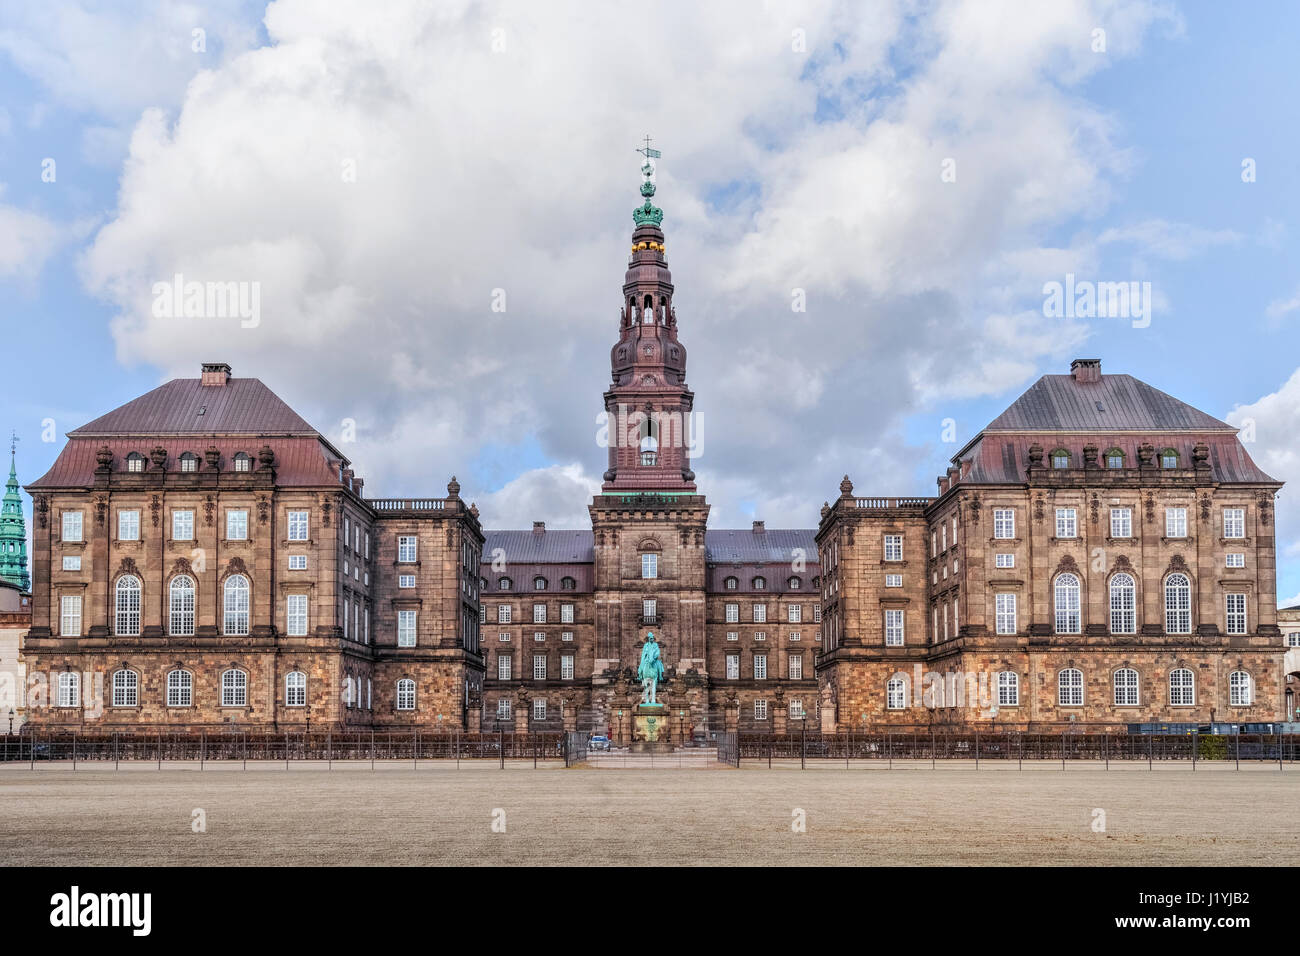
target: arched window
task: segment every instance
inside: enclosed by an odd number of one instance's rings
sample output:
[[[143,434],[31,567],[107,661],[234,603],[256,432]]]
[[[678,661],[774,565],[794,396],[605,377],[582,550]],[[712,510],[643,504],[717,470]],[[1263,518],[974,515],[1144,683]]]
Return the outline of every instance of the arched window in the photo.
[[[126,458],[127,471],[133,473],[142,473],[145,469],[145,459],[143,455],[138,452],[133,451],[128,454]]]
[[[541,576],[536,576],[533,581],[533,589],[537,591],[546,590],[548,585],[547,579]]]
[[[802,584],[801,579],[797,576],[793,576],[788,579],[787,586],[789,590],[799,590]]]
[[[1192,670],[1185,668],[1179,668],[1170,672],[1169,681],[1170,705],[1191,705],[1195,703],[1194,686],[1194,676]]]
[[[221,707],[247,707],[247,673],[238,669],[228,669],[221,674]]]
[[[1189,576],[1180,573],[1168,575],[1165,582],[1165,628],[1167,634],[1191,634],[1191,589]]]
[[[1067,668],[1060,671],[1058,675],[1058,706],[1082,706],[1084,702],[1083,679],[1082,671],[1076,668]]]
[[[1112,448],[1105,453],[1106,468],[1111,469],[1122,469],[1124,466],[1124,453],[1118,448]]]
[[[1061,573],[1055,580],[1055,632],[1059,634],[1072,634],[1079,633],[1081,629],[1080,596],[1080,582],[1078,577],[1071,573]]]
[[[1114,703],[1118,706],[1134,706],[1139,704],[1139,682],[1137,670],[1129,668],[1121,668],[1114,673],[1113,681],[1114,687]]]
[[[998,706],[1019,706],[1018,674],[1008,671],[1002,671],[997,674]]]
[[[728,576],[724,582],[724,588],[727,590],[736,590],[738,587],[738,579],[733,576]]]
[[[118,578],[115,588],[115,634],[119,636],[139,636],[141,627],[141,581],[133,575],[124,575]]]
[[[657,423],[654,418],[648,416],[639,424],[638,431],[640,462],[642,466],[652,466],[657,464],[657,456],[659,440]]]
[[[297,670],[287,674],[285,678],[285,705],[291,707],[306,706],[306,674]]]
[[[252,459],[249,455],[241,451],[236,453],[233,458],[234,471],[239,472],[250,472]]]
[[[193,579],[185,575],[179,575],[172,579],[169,589],[169,633],[173,636],[193,636],[195,627],[195,585]]]
[[[120,669],[114,672],[112,679],[112,706],[117,707],[134,707],[138,705],[138,691],[139,677],[135,671],[128,669]]]
[[[345,708],[350,708],[356,705],[356,696],[352,677],[349,673],[345,678],[344,691],[344,702]]]
[[[1053,469],[1067,469],[1070,465],[1070,453],[1064,449],[1057,449],[1051,453],[1051,465]]]
[[[1250,706],[1253,700],[1252,687],[1252,682],[1249,674],[1243,671],[1234,671],[1229,676],[1230,704],[1234,706]]]
[[[404,677],[397,682],[396,693],[396,709],[406,711],[414,710],[416,703],[416,686],[414,680]]]
[[[498,590],[503,591],[507,591],[511,590],[513,586],[512,581],[509,577],[499,577],[497,584]]]
[[[198,472],[198,458],[193,452],[183,452],[179,460],[181,472],[186,473]]]
[[[766,586],[765,578],[761,576],[757,576],[752,579],[752,586],[754,590],[765,590]]]
[[[57,692],[58,707],[80,707],[80,674],[70,671],[65,671],[58,674]]]
[[[227,577],[224,586],[223,634],[231,636],[240,636],[249,634],[249,581],[242,575],[237,574]]]
[[[905,709],[907,697],[907,682],[905,678],[897,677],[890,679],[887,684],[887,709]]]
[[[561,579],[561,590],[571,591],[576,589],[576,579],[566,576]]]
[[[1132,634],[1136,632],[1135,597],[1135,583],[1133,577],[1126,573],[1118,573],[1112,576],[1109,587],[1110,630],[1112,634]]]
[[[182,669],[169,671],[167,678],[167,707],[188,707],[192,705],[192,697],[193,677],[190,672]]]

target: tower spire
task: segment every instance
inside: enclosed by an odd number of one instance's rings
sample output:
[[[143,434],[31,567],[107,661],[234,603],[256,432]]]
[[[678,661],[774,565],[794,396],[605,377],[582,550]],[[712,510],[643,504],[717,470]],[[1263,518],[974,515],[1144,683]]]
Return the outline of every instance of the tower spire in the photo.
[[[28,569],[25,524],[16,471],[16,445],[19,439],[14,432],[11,436],[11,466],[0,508],[0,580],[17,586],[23,591],[30,591],[30,577]]]

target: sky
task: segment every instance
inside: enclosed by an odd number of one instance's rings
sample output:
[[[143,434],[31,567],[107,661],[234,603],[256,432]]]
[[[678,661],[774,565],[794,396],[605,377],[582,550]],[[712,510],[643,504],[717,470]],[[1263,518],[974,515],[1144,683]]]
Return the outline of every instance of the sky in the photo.
[[[640,178],[634,149],[648,132],[663,153],[654,173],[704,446],[693,464],[715,526],[811,527],[846,473],[862,495],[931,495],[949,457],[1042,374],[1066,372],[1073,357],[1096,357],[1241,428],[1255,462],[1287,485],[1277,503],[1280,602],[1300,603],[1300,274],[1300,159],[1294,43],[1300,6],[1118,0],[654,4],[414,2],[8,0],[0,9],[0,300],[5,358],[0,427],[17,432],[20,479],[32,481],[50,466],[70,429],[208,360],[263,380],[351,457],[371,496],[438,495],[453,472],[490,527],[581,526],[607,461],[596,438]],[[258,290],[256,316],[186,316],[161,308],[158,284],[180,276]],[[1074,281],[1138,283],[1139,316],[1050,314],[1045,287]]]

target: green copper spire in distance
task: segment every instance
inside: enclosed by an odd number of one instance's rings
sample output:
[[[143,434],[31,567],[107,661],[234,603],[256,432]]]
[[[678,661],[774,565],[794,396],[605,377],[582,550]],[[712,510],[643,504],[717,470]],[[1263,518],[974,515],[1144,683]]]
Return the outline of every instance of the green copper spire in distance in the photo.
[[[652,178],[654,167],[650,160],[661,156],[661,151],[650,147],[650,138],[647,134],[645,138],[645,145],[635,150],[645,157],[641,170],[645,178],[640,188],[644,201],[643,205],[634,210],[633,217],[636,226],[649,225],[660,226],[663,218],[663,211],[651,203],[651,198],[655,194],[656,188]]]
[[[25,524],[16,471],[16,447],[11,443],[11,466],[0,511],[0,580],[16,585],[23,591],[30,591],[30,580],[27,557]]]

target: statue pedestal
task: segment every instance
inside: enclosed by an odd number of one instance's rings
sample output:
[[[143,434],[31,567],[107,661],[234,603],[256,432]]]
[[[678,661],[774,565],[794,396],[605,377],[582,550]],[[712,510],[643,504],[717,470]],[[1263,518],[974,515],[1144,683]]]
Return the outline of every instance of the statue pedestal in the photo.
[[[659,703],[654,704],[637,704],[633,711],[633,741],[654,743],[668,738],[670,734],[670,714],[666,705]]]

